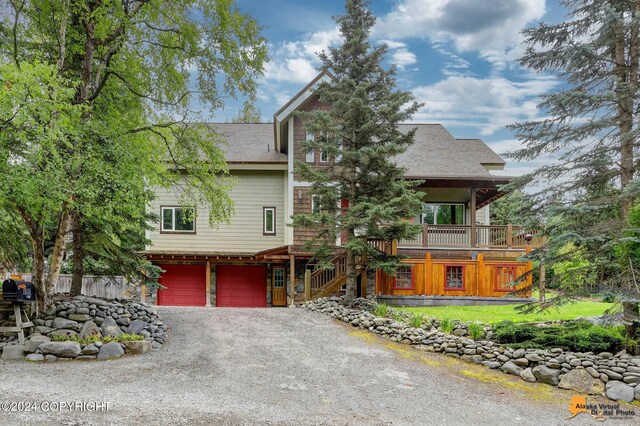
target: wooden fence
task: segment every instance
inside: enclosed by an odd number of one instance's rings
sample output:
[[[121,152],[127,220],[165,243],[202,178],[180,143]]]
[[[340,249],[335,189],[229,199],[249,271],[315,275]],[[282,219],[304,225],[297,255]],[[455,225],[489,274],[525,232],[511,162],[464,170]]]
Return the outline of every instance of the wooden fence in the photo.
[[[117,298],[130,297],[130,287],[127,281],[124,277],[109,277],[85,275],[83,278],[82,294],[88,296],[93,296],[108,299],[113,299]],[[61,274],[54,288],[53,293],[69,293],[71,286],[72,275],[68,274]],[[32,277],[30,273],[19,274],[24,281],[30,281]],[[7,274],[6,278],[9,278],[11,274]]]

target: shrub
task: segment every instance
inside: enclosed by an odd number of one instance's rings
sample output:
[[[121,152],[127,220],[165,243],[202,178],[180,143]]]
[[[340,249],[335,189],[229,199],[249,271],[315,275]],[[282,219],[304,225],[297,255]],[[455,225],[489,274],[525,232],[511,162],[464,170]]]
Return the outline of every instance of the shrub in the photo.
[[[374,306],[374,315],[378,316],[379,317],[386,317],[389,311],[389,306],[384,304],[376,303]]]
[[[393,318],[396,322],[400,322],[404,321],[405,317],[404,313],[400,311],[392,311],[391,313]]]
[[[441,320],[440,326],[440,330],[445,333],[449,334],[450,333],[454,330],[455,326],[454,321],[451,319],[446,318]]]
[[[85,339],[83,339],[78,336],[65,336],[55,335],[51,337],[51,341],[71,341],[86,345],[98,342],[108,343],[113,342],[132,341],[143,340],[144,336],[136,334],[125,334],[127,333],[116,336],[107,336],[101,337],[95,336],[91,336]]]
[[[411,326],[415,328],[419,328],[422,326],[423,320],[422,316],[418,315],[419,314],[415,314],[412,316],[411,317],[409,322]]]
[[[594,325],[588,322],[577,322],[540,327],[530,324],[518,324],[508,321],[503,321],[494,326],[495,337],[498,342],[509,345],[515,348],[521,347],[538,348],[551,348],[558,347],[568,350],[579,352],[598,352],[607,351],[614,352],[622,349],[626,344],[620,327],[607,327]]]
[[[468,326],[468,331],[470,336],[475,340],[481,339],[485,336],[485,332],[484,325],[480,323],[473,322],[469,322],[467,326]]]
[[[618,299],[617,295],[614,292],[610,291],[604,291],[600,293],[600,295],[601,301],[605,303],[615,303]]]

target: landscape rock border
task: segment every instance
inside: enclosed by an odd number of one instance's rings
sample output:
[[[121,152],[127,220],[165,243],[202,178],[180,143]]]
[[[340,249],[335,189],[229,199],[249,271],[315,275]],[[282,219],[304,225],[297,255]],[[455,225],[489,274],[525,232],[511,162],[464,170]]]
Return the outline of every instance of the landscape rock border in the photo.
[[[431,352],[436,352],[518,376],[528,382],[539,382],[587,394],[603,394],[611,399],[629,402],[640,399],[640,357],[628,355],[625,351],[615,354],[605,352],[598,354],[566,351],[561,348],[547,349],[514,349],[489,340],[475,340],[462,335],[456,335],[456,329],[450,334],[442,332],[435,327],[436,321],[427,321],[419,328],[412,327],[403,321],[377,316],[372,313],[374,304],[370,299],[358,298],[348,306],[344,306],[344,297],[329,297],[309,301],[303,304],[303,308],[324,314],[356,327],[368,330],[390,340],[412,345],[419,349]]]
[[[153,349],[160,349],[167,339],[167,327],[159,316],[154,306],[128,299],[107,300],[93,297],[77,296],[72,299],[59,295],[43,318],[34,320],[33,333],[29,335],[24,345],[20,345],[14,335],[0,337],[0,348],[3,361],[25,360],[33,362],[53,362],[59,360],[106,360],[118,358],[125,354],[143,355]],[[102,340],[116,339],[123,334],[136,334],[143,340],[128,340],[107,342]],[[73,341],[76,337],[85,340],[90,339],[96,341],[84,343]],[[61,336],[68,336],[70,340],[60,340]]]

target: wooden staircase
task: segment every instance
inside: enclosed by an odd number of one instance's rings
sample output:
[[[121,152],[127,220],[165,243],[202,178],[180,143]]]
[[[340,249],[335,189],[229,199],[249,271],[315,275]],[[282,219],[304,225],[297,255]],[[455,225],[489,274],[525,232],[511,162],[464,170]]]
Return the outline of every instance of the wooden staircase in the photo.
[[[346,252],[336,256],[331,262],[333,265],[333,269],[321,269],[314,271],[310,274],[310,298],[312,299],[329,296],[337,292],[346,282]],[[393,255],[397,254],[397,241],[386,241],[374,239],[368,239],[367,243],[376,250],[387,255]],[[356,258],[356,276],[360,276],[364,269],[359,258]]]
[[[320,269],[312,272],[310,277],[311,295],[312,299],[323,297],[326,297],[335,293],[345,284],[347,279],[346,268],[346,254],[342,253],[334,258],[331,262],[333,265],[333,269]],[[357,271],[357,275],[360,275],[361,270],[358,266]]]

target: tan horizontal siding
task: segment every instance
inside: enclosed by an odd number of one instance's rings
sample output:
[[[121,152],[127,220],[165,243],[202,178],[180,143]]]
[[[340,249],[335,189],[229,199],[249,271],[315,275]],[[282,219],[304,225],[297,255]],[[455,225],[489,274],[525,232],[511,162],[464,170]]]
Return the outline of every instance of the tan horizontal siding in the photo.
[[[229,224],[220,224],[216,227],[209,226],[209,209],[202,207],[198,207],[196,222],[196,234],[185,234],[159,233],[159,224],[153,224],[154,229],[150,231],[149,238],[153,243],[146,248],[151,251],[204,252],[229,252],[233,253],[244,252],[251,253],[284,245],[285,226],[284,221],[284,171],[235,171],[231,173],[237,180],[230,194],[235,203],[235,212]],[[159,215],[161,206],[178,205],[179,195],[172,190],[157,189],[157,198],[150,206],[151,211]],[[276,236],[263,236],[263,207],[276,207]]]

